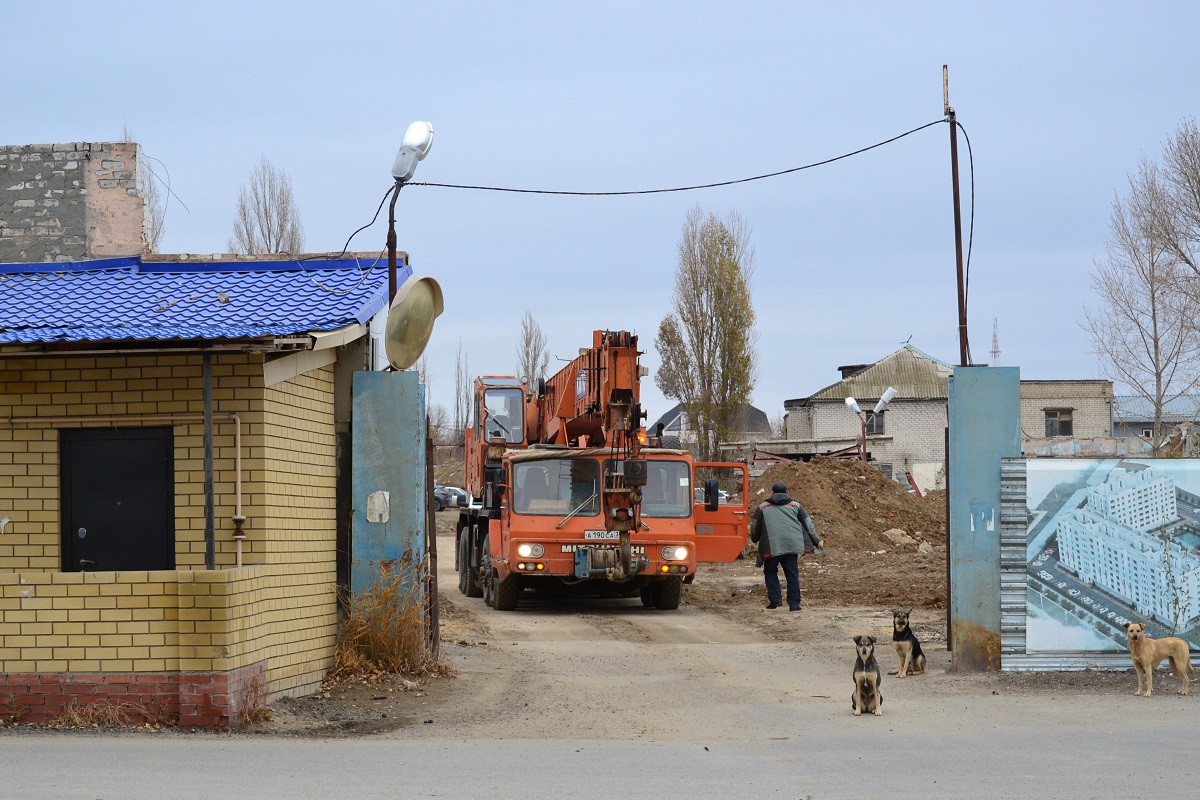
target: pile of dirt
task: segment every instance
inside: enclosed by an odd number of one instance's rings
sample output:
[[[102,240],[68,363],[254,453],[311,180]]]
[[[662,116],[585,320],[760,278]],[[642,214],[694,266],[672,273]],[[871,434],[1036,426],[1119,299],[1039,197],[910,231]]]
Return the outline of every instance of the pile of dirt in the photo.
[[[751,482],[750,501],[752,507],[770,497],[773,483],[780,481],[788,485],[788,493],[802,504],[810,514],[823,541],[824,555],[801,559],[805,601],[823,604],[944,608],[946,601],[946,531],[944,491],[918,498],[876,469],[859,461],[815,457],[812,461],[775,465]]]
[[[460,460],[450,460],[437,465],[434,470],[435,478],[435,482],[440,485],[464,488],[464,463]]]

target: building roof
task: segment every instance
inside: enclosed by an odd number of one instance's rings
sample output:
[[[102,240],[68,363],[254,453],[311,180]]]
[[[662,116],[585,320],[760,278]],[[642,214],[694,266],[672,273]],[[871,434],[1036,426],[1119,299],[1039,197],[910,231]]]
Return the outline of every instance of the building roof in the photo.
[[[764,433],[770,433],[771,429],[770,420],[765,412],[747,403],[742,408],[735,417],[733,425],[733,431],[741,433],[751,432]],[[665,433],[678,433],[682,431],[684,412],[682,404],[676,404],[653,423],[647,426],[647,430],[653,432],[659,422],[663,424]]]
[[[1146,398],[1139,395],[1119,395],[1113,397],[1112,412],[1114,422],[1134,424],[1143,423],[1152,423],[1154,418],[1153,403]],[[1190,422],[1200,420],[1200,395],[1179,395],[1163,405],[1163,421],[1170,423]]]
[[[388,284],[386,263],[375,257],[239,260],[233,257],[199,259],[153,260],[132,257],[65,263],[0,264],[0,344],[28,343],[171,340],[239,340],[327,331],[367,321],[386,305]],[[412,271],[406,264],[397,279],[403,281]]]
[[[861,402],[878,400],[888,387],[896,388],[896,399],[946,399],[948,395],[948,378],[952,372],[952,367],[911,346],[907,345],[871,365],[838,382],[824,388],[807,398],[785,401],[785,407],[804,405],[811,402],[842,401],[847,397],[854,397]]]

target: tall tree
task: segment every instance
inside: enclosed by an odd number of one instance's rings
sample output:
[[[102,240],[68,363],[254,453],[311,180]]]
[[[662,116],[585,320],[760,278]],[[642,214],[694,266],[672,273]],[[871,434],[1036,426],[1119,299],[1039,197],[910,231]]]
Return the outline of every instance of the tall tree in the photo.
[[[1200,131],[1194,118],[1182,120],[1173,138],[1164,143],[1158,194],[1147,200],[1151,223],[1151,233],[1161,246],[1177,261],[1188,269],[1190,289],[1195,293],[1200,282]]]
[[[249,182],[240,187],[233,232],[228,244],[230,252],[240,254],[301,253],[304,247],[304,233],[290,178],[286,172],[275,167],[264,155],[252,171]]]
[[[687,214],[678,246],[678,260],[672,299],[674,309],[660,324],[655,344],[663,363],[654,380],[665,396],[680,402],[697,438],[697,454],[704,460],[717,456],[719,443],[727,439],[738,413],[748,401],[756,379],[756,351],[755,312],[751,301],[750,284],[754,266],[754,252],[750,242],[750,226],[734,211],[723,220],[696,207]]]
[[[455,398],[452,423],[454,428],[455,443],[460,444],[464,443],[465,429],[471,424],[472,410],[472,394],[473,382],[469,374],[468,360],[462,349],[462,342],[460,338],[456,354],[455,383]]]
[[[1171,432],[1163,427],[1163,408],[1174,399],[1195,390],[1200,379],[1200,334],[1194,322],[1200,309],[1195,294],[1180,290],[1180,283],[1189,277],[1188,263],[1180,258],[1179,240],[1167,241],[1163,236],[1163,211],[1172,207],[1171,186],[1159,164],[1143,158],[1136,175],[1130,176],[1126,196],[1114,199],[1105,259],[1097,259],[1091,282],[1100,304],[1094,309],[1085,309],[1084,329],[1090,336],[1093,352],[1099,356],[1102,374],[1129,388],[1148,403],[1153,411],[1152,451],[1156,456]]]
[[[521,337],[517,350],[518,354],[517,377],[521,379],[527,387],[534,387],[537,379],[545,376],[549,363],[546,339],[540,327],[530,312],[526,310],[521,323]]]

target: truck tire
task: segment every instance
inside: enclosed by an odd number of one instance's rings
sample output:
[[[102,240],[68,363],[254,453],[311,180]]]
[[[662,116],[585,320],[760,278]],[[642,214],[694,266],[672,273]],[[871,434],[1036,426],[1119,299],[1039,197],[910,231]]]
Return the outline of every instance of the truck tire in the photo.
[[[647,608],[651,608],[655,606],[655,597],[654,588],[656,584],[652,583],[645,583],[640,588],[640,595],[642,605]]]
[[[491,563],[489,536],[485,535],[481,547],[479,573],[479,583],[481,587],[481,594],[486,606],[495,608],[495,586],[496,582],[495,573]]]
[[[494,600],[494,608],[499,611],[511,611],[516,609],[522,588],[519,576],[511,575],[502,580],[495,581]]]
[[[682,597],[682,579],[678,576],[670,576],[654,583],[654,606],[660,610],[675,610],[679,607]]]
[[[459,576],[458,582],[460,592],[468,597],[480,597],[482,593],[479,584],[478,569],[470,566],[471,549],[470,544],[470,536],[468,531],[464,531],[460,534],[458,550]]]

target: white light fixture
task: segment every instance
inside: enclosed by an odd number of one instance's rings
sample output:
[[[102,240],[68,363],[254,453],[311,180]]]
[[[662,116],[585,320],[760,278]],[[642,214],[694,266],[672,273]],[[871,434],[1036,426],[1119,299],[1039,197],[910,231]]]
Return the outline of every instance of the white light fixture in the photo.
[[[425,158],[432,146],[434,131],[431,123],[424,121],[417,121],[410,124],[403,137],[401,146],[398,152],[392,168],[392,174],[397,182],[404,183],[411,179],[419,162]]]
[[[885,391],[875,406],[872,413],[877,414],[881,412],[895,396],[897,392],[894,388],[889,386]]]
[[[846,404],[855,414],[862,414],[861,410],[854,397],[849,396],[844,399]]]

